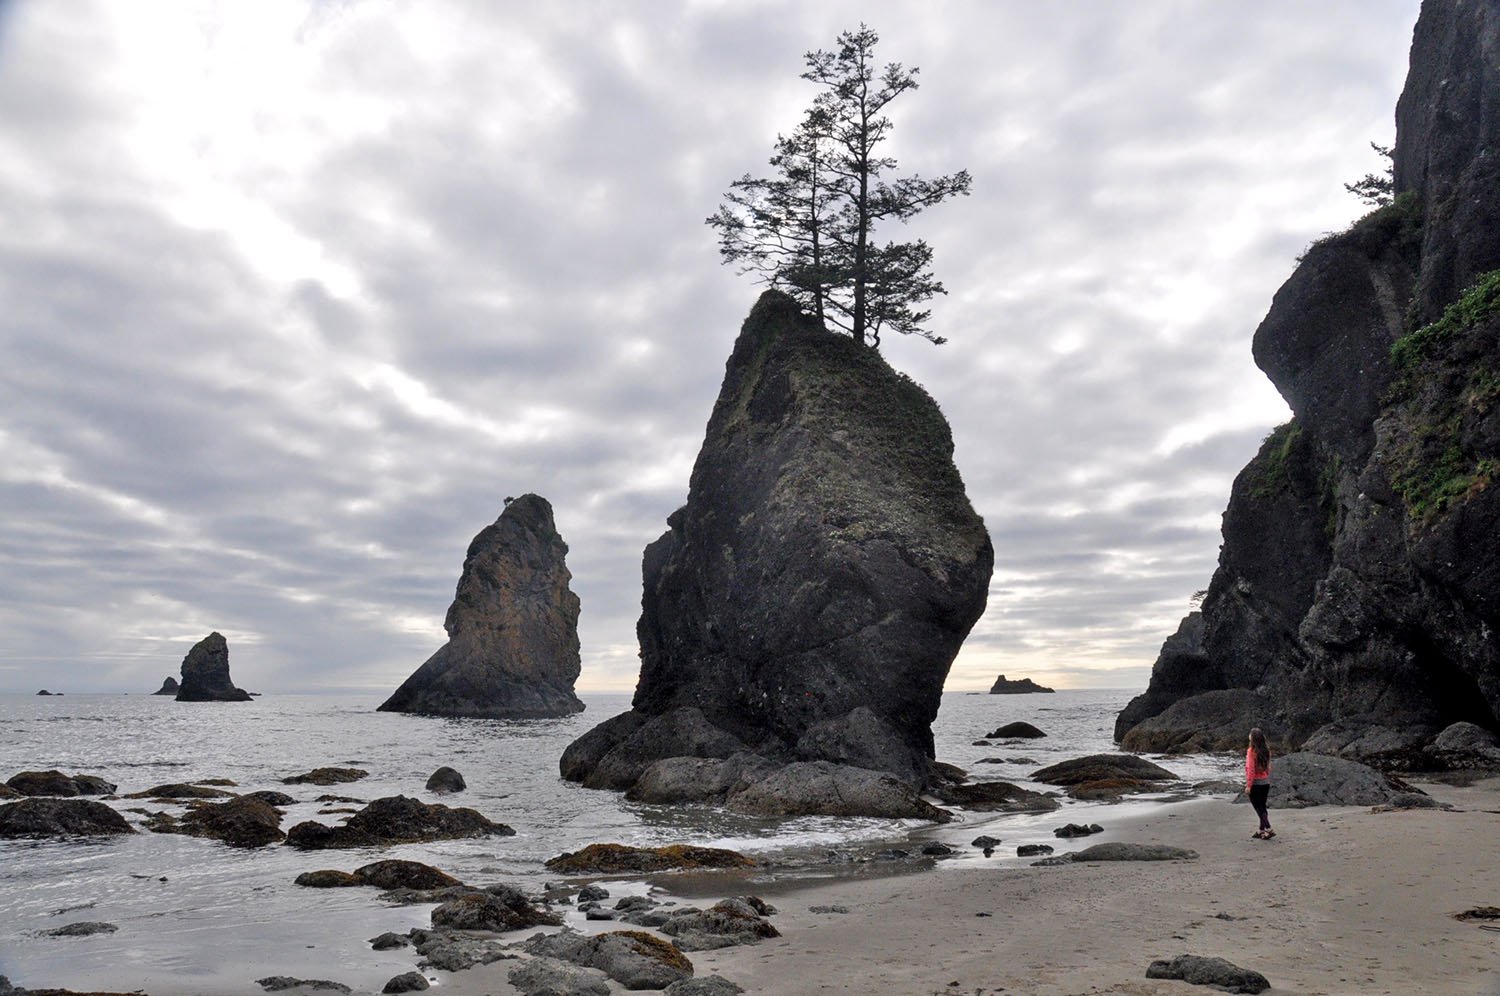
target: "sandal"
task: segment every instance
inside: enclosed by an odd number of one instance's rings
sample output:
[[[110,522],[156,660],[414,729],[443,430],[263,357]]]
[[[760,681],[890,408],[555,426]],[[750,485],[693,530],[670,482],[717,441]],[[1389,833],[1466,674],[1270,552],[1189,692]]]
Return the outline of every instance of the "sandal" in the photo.
[[[1268,839],[1268,835],[1266,831],[1262,830],[1258,830],[1252,834],[1252,839]]]
[[[1267,829],[1263,833],[1262,839],[1269,839],[1273,838],[1277,835],[1274,830]]]

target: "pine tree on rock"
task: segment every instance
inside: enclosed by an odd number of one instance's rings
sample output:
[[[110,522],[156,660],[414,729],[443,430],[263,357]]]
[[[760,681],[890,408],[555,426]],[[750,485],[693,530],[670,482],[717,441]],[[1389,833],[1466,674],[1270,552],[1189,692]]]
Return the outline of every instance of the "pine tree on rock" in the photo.
[[[779,137],[770,163],[778,172],[772,180],[745,176],[734,182],[722,205],[706,222],[719,231],[722,258],[788,292],[824,324],[878,349],[883,331],[920,335],[939,345],[946,340],[923,327],[931,312],[921,306],[945,289],[931,271],[932,249],[924,240],[879,243],[874,234],[878,225],[891,220],[905,222],[926,207],[970,190],[967,170],[929,180],[917,176],[889,179],[898,163],[878,150],[893,128],[885,110],[899,95],[917,88],[917,71],[892,62],[877,74],[874,51],[880,37],[864,24],[859,31],[841,33],[836,50],[808,52],[803,77],[822,88],[793,134]]]

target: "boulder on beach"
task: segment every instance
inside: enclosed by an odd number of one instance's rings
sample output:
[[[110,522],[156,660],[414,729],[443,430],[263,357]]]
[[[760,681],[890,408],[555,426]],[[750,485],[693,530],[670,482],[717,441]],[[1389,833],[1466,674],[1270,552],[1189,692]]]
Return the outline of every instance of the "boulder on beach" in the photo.
[[[921,798],[912,784],[886,772],[820,761],[790,763],[729,796],[725,805],[732,811],[764,817],[791,817],[811,815],[844,816],[865,816],[898,819],[912,818],[948,823],[952,815]]]
[[[102,836],[135,833],[128,822],[116,811],[103,803],[90,800],[36,797],[0,805],[0,838]]]
[[[1167,845],[1124,842],[1105,842],[1087,847],[1070,855],[1073,862],[1197,860],[1198,854],[1192,850]]]
[[[433,926],[459,930],[479,930],[501,932],[538,926],[559,926],[563,922],[561,917],[533,903],[519,890],[506,886],[495,886],[488,890],[476,891],[439,904],[431,913]]]
[[[99,934],[112,934],[118,931],[118,925],[112,923],[97,921],[79,921],[43,932],[44,936],[61,937],[80,937],[93,936]]]
[[[569,931],[547,935],[538,934],[524,942],[523,947],[530,955],[554,958],[581,966],[599,969],[626,989],[663,989],[672,983],[695,975],[693,965],[676,947],[658,937],[639,931],[617,931],[588,937]]]
[[[1253,338],[1254,359],[1288,403],[1294,418],[1272,432],[1233,483],[1224,517],[1218,566],[1200,606],[1162,646],[1147,689],[1121,710],[1114,734],[1123,747],[1140,750],[1243,750],[1248,728],[1263,728],[1278,754],[1297,750],[1330,754],[1389,770],[1419,770],[1444,760],[1436,736],[1457,722],[1500,733],[1500,534],[1500,426],[1493,387],[1500,376],[1500,127],[1500,61],[1492,57],[1500,30],[1500,5],[1488,2],[1423,4],[1412,38],[1409,73],[1396,108],[1392,198],[1344,231],[1313,242],[1277,294]]]
[[[1366,765],[1336,757],[1304,752],[1272,758],[1272,787],[1267,804],[1273,808],[1303,808],[1321,805],[1377,806],[1390,805],[1415,789],[1401,780]]]
[[[363,884],[386,890],[407,889],[420,890],[437,889],[463,885],[461,881],[434,867],[417,861],[392,859],[379,861],[356,868],[353,874]]]
[[[745,899],[727,899],[704,911],[686,912],[669,916],[659,929],[664,934],[672,938],[675,945],[682,951],[702,951],[740,945],[757,944],[762,940],[782,936],[775,926]]]
[[[1000,674],[990,689],[988,694],[1019,694],[1042,693],[1055,693],[1054,689],[1038,684],[1028,677],[1015,680],[1007,679],[1004,674]]]
[[[381,990],[382,994],[397,994],[427,990],[431,985],[421,973],[414,971],[409,971],[395,976],[388,980]]]
[[[168,783],[125,795],[126,799],[166,799],[171,800],[194,799],[213,799],[230,798],[235,794],[221,789],[201,785],[181,783]]]
[[[657,761],[677,757],[725,759],[746,751],[777,765],[817,763],[882,772],[918,791],[925,786],[934,752],[931,729],[951,662],[985,604],[994,556],[983,522],[970,505],[952,457],[951,433],[938,407],[918,385],[890,368],[877,351],[823,329],[788,296],[773,290],[760,297],[738,337],[690,480],[687,504],[668,518],[668,530],[645,550],[640,638],[642,666],[631,710],[593,729],[563,752],[562,776],[590,787],[628,789]],[[804,780],[787,779],[794,809],[815,801]],[[774,785],[761,788],[757,809],[776,808],[766,799]],[[824,794],[843,813],[848,803]]]
[[[452,808],[439,804],[427,804],[405,796],[376,799],[349,818],[343,826],[334,827],[312,821],[297,824],[288,831],[287,844],[302,849],[331,849],[376,846],[489,836],[512,836],[515,832],[511,827],[490,820],[475,810],[467,808]]]
[[[165,678],[161,688],[151,694],[156,695],[167,695],[176,696],[180,690],[180,684],[174,676],[169,675]]]
[[[552,506],[539,495],[529,494],[508,501],[500,517],[476,536],[468,548],[456,592],[444,622],[449,639],[378,708],[382,711],[488,718],[546,718],[570,715],[585,709],[573,690],[581,668],[577,623],[581,602],[568,586],[572,576],[564,563],[568,548],[556,530]]]
[[[113,795],[118,787],[95,775],[76,774],[71,777],[57,770],[19,772],[7,780],[6,785],[19,795],[31,797],[47,796],[56,797],[73,797],[87,795]]]
[[[230,676],[229,653],[226,639],[216,630],[192,647],[181,664],[182,679],[176,697],[178,702],[233,701],[249,701],[251,697],[249,693],[234,686]]]
[[[598,843],[589,845],[577,852],[565,853],[546,861],[545,868],[561,874],[609,874],[651,872],[678,869],[741,868],[754,867],[756,863],[750,858],[731,850],[681,845],[658,847],[637,847],[611,843]]]
[[[1059,762],[1036,771],[1031,776],[1034,780],[1047,784],[1068,786],[1113,779],[1129,779],[1151,782],[1178,780],[1176,774],[1146,759],[1130,754],[1117,753],[1091,755]]]
[[[1165,959],[1150,962],[1145,977],[1152,979],[1178,980],[1194,985],[1211,987],[1223,992],[1242,994],[1258,994],[1270,988],[1270,982],[1260,973],[1237,966],[1222,958],[1197,956],[1183,954],[1169,960]]]
[[[523,996],[609,996],[612,990],[606,977],[596,970],[579,967],[557,959],[543,956],[534,956],[508,971],[507,982]]]

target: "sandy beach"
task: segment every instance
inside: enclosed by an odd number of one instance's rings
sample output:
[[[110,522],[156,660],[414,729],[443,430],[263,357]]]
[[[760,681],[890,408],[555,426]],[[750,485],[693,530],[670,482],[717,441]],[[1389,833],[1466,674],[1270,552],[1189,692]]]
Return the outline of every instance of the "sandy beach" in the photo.
[[[1495,859],[1500,816],[1500,778],[1466,787],[1420,783],[1423,789],[1455,809],[1382,812],[1351,806],[1272,811],[1276,839],[1253,841],[1254,813],[1221,797],[1164,806],[1156,813],[1106,824],[1106,833],[1075,842],[1060,842],[1059,851],[1108,840],[1169,844],[1197,851],[1196,861],[1079,864],[1056,867],[986,867],[970,861],[917,874],[787,885],[777,882],[762,892],[781,911],[772,920],[784,936],[757,945],[691,954],[697,975],[719,974],[755,994],[795,996],[825,993],[900,994],[1182,994],[1214,990],[1144,977],[1150,961],[1185,953],[1221,957],[1267,976],[1277,994],[1500,994],[1500,933],[1453,915],[1480,906],[1500,906],[1500,862]],[[512,961],[446,976],[442,988],[455,995],[514,992],[504,980]],[[720,895],[734,895],[746,886],[727,879]],[[813,906],[844,906],[848,913],[812,913]]]

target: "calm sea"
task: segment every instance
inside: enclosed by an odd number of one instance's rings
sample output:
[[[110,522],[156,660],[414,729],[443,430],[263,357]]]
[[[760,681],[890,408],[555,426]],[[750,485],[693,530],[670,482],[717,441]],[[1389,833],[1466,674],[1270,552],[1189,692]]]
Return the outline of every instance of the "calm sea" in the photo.
[[[267,695],[249,703],[178,703],[166,696],[0,696],[0,781],[21,769],[100,774],[128,794],[164,783],[228,777],[243,791],[277,788],[303,801],[287,809],[283,829],[308,818],[334,822],[313,799],[325,793],[369,799],[398,794],[472,807],[517,829],[515,837],[403,846],[384,850],[303,852],[282,846],[240,851],[212,841],[146,832],[101,843],[0,841],[0,973],[19,985],[204,993],[260,992],[251,980],[270,974],[333,979],[369,992],[413,965],[410,951],[372,952],[365,940],[383,931],[428,925],[429,906],[383,908],[368,889],[309,890],[292,884],[299,872],[321,868],[351,869],[384,856],[424,861],[474,884],[504,881],[539,890],[546,858],[601,840],[646,845],[685,843],[726,847],[765,857],[924,837],[963,846],[965,858],[945,865],[979,869],[1014,862],[1014,844],[1052,841],[1051,828],[1068,821],[1106,820],[1140,805],[1067,804],[1061,812],[1038,817],[971,814],[944,828],[891,820],[806,818],[784,821],[757,820],[706,807],[666,807],[629,804],[617,793],[587,790],[559,779],[556,761],[567,744],[602,720],[629,707],[629,695],[582,695],[588,711],[566,719],[538,721],[448,720],[375,712],[380,697]],[[946,693],[934,731],[939,759],[965,767],[976,780],[1002,779],[1029,786],[1028,773],[1060,759],[1113,750],[1112,724],[1130,691],[1079,691],[1016,696]],[[371,772],[363,781],[328,788],[281,785],[282,778],[325,765],[357,766]],[[990,730],[1013,719],[1029,721],[1050,734],[1044,739],[984,747],[972,744]],[[1219,777],[1235,768],[1235,759],[1196,757],[1164,761],[1187,781]],[[461,771],[469,790],[438,799],[423,790],[428,774],[445,764]],[[42,937],[42,932],[81,919],[118,924],[115,934],[78,938]],[[981,832],[1004,838],[1005,850],[984,861],[966,843]],[[123,799],[109,803],[122,811],[155,803]],[[614,892],[645,891],[623,882]]]

